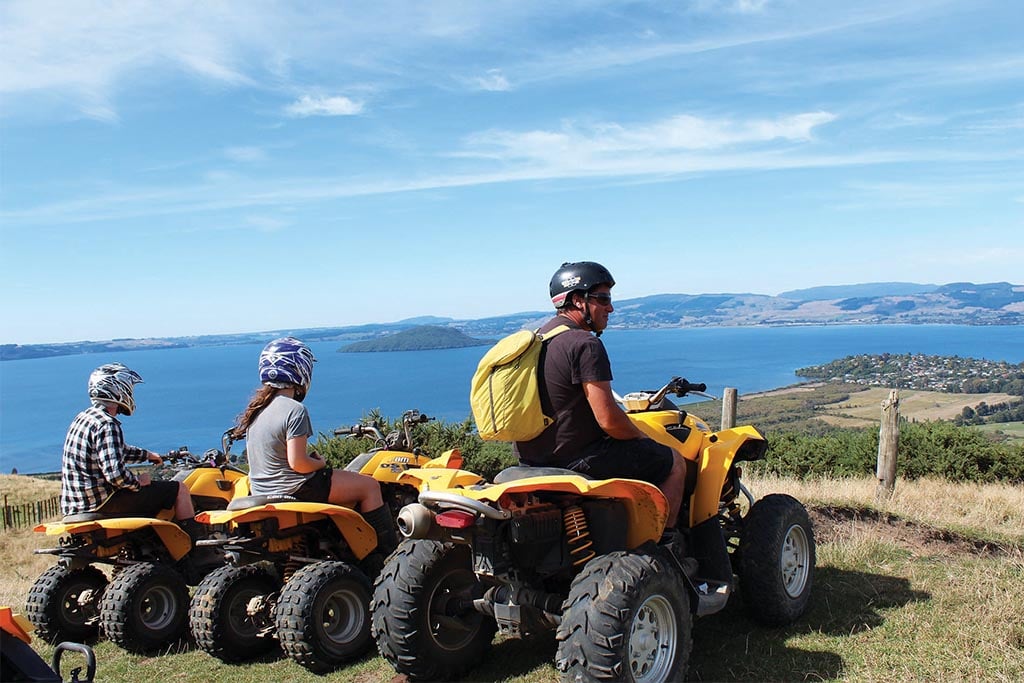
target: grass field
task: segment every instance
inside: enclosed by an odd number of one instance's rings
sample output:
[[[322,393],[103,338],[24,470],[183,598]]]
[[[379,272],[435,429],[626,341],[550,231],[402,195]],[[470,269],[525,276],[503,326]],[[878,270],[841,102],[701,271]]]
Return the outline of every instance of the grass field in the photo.
[[[874,504],[874,479],[806,482],[773,479],[747,481],[754,493],[788,492],[810,507],[818,541],[818,568],[810,611],[797,624],[777,630],[759,626],[744,613],[740,599],[734,599],[721,613],[695,620],[693,653],[688,681],[1011,681],[1024,680],[1024,534],[1024,491],[1021,487],[957,485],[934,481],[899,482],[893,499],[881,505]],[[372,656],[323,678],[277,656],[242,665],[225,665],[181,642],[147,657],[132,656],[103,641],[96,644],[100,680],[110,682],[149,680],[194,681],[229,680],[240,683],[263,681],[349,681],[355,683],[386,683],[396,676],[382,659]],[[551,637],[496,643],[486,661],[466,680],[547,683],[559,680],[552,664],[555,646]],[[0,603],[20,607],[34,578],[53,561],[30,553],[43,542],[26,530],[2,535],[0,549],[6,564],[0,583]],[[32,644],[48,660],[52,650],[38,640]]]

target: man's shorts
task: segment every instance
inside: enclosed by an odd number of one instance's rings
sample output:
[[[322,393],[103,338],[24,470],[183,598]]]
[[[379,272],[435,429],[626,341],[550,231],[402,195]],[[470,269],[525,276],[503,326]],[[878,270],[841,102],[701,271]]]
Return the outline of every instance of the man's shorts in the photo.
[[[607,437],[590,447],[584,456],[568,464],[567,468],[587,475],[594,479],[626,478],[645,481],[658,486],[665,481],[672,469],[675,457],[674,450],[649,438],[629,440],[619,440]]]
[[[153,480],[149,485],[141,487],[137,492],[127,489],[118,489],[105,500],[96,511],[108,516],[155,517],[159,511],[174,509],[179,489],[179,482],[166,480]]]
[[[316,471],[295,491],[291,495],[301,501],[325,503],[329,502],[333,469],[328,466]]]

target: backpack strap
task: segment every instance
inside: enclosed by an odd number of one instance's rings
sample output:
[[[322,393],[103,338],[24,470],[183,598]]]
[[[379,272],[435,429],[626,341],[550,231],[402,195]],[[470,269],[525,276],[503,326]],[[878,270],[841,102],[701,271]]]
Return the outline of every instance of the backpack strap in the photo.
[[[560,325],[553,328],[547,332],[542,334],[540,333],[539,328],[535,332],[538,338],[543,342],[547,341],[562,333],[571,329],[568,325]]]
[[[551,424],[555,424],[564,416],[571,413],[577,404],[586,396],[582,392],[571,399],[571,400],[562,410],[557,412],[553,418]],[[555,327],[543,334],[539,333],[539,328],[535,333],[542,343],[547,342],[563,332],[568,331],[573,328],[563,324]]]

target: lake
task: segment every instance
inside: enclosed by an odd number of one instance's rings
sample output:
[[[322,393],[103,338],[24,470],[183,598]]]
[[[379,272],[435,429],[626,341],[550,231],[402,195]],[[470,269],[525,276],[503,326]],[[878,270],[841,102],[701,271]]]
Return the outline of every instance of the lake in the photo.
[[[244,407],[257,384],[257,360],[262,344],[78,355],[0,363],[0,472],[40,473],[59,470],[64,433],[74,416],[88,404],[86,388],[89,372],[105,362],[120,361],[142,374],[146,383],[136,386],[137,414],[122,419],[126,441],[161,453],[187,444],[195,453],[219,446],[220,436]],[[725,387],[736,387],[741,395],[799,383],[795,369],[858,353],[920,353],[980,358],[1017,363],[1024,361],[1024,326],[866,325],[862,326],[733,327],[643,330],[609,330],[603,337],[612,361],[617,393],[658,388],[675,375],[707,384],[709,393],[720,395]],[[315,431],[329,432],[338,426],[353,424],[375,407],[391,419],[412,408],[451,422],[469,417],[468,389],[471,376],[486,348],[380,353],[337,353],[340,342],[311,343],[318,359],[308,403]]]

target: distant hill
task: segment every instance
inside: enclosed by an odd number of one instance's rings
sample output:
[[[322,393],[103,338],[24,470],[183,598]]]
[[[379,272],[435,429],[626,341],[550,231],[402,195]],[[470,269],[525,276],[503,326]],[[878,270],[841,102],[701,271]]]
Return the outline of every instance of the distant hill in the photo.
[[[609,329],[639,329],[710,326],[878,324],[1024,325],[1024,286],[1007,283],[954,283],[939,285],[893,282],[820,287],[785,292],[778,296],[742,293],[662,294],[616,301]],[[436,348],[455,348],[488,344],[482,339],[493,339],[523,328],[537,328],[554,313],[550,310],[520,312],[480,319],[462,320],[425,316],[394,322],[341,327],[276,330],[263,332],[151,339],[135,339],[26,345],[0,344],[0,361],[110,351],[125,351],[160,348],[263,343],[279,336],[292,335],[311,342],[347,342],[344,352]],[[401,333],[419,328],[434,330],[431,334],[419,330],[407,337]]]
[[[487,345],[492,345],[492,341],[477,339],[469,336],[456,329],[429,325],[422,325],[377,338],[353,343],[339,349],[340,352],[385,352],[419,350],[460,348]]]
[[[781,298],[803,301],[842,299],[862,297],[908,296],[926,294],[938,290],[938,285],[898,282],[876,283],[832,286],[823,286],[784,292],[777,295]]]

